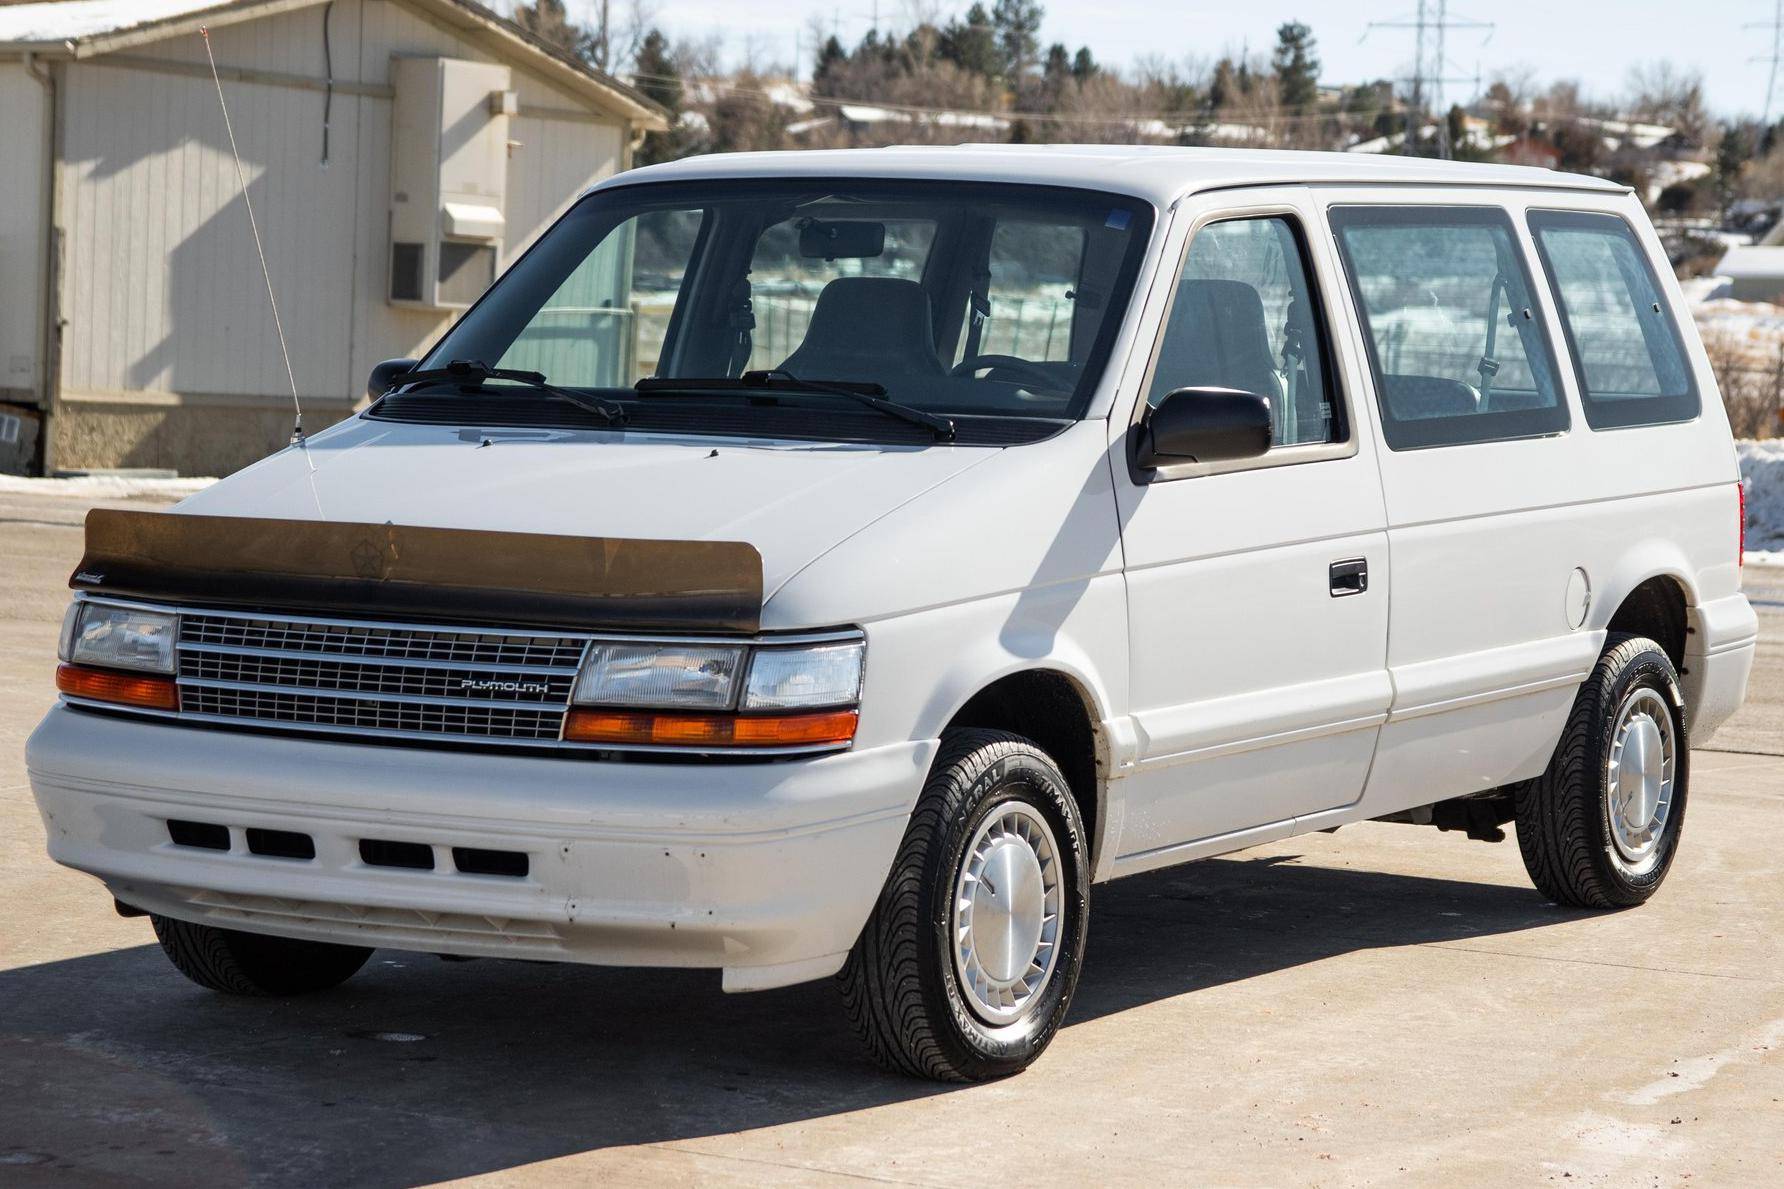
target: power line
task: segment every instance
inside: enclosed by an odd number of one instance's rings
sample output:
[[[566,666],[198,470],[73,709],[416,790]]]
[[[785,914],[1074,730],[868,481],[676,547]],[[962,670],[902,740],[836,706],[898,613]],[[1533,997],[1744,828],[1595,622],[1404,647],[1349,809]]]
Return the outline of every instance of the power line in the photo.
[[[1762,123],[1769,125],[1780,64],[1784,59],[1784,0],[1774,0],[1774,14],[1772,20],[1765,22],[1750,22],[1743,28],[1754,29],[1769,29],[1772,34],[1772,46],[1770,54],[1755,56],[1750,61],[1768,63],[1769,69]]]
[[[1440,102],[1444,83],[1473,81],[1478,84],[1478,79],[1445,77],[1450,65],[1445,48],[1449,30],[1487,30],[1489,39],[1495,23],[1448,15],[1448,0],[1418,0],[1415,16],[1410,19],[1371,22],[1365,27],[1364,38],[1377,29],[1413,29],[1415,36],[1415,53],[1412,76],[1406,80],[1410,87],[1408,118],[1402,151],[1409,154],[1415,151],[1418,132],[1424,125],[1430,95],[1434,93]],[[1447,118],[1438,123],[1439,155],[1449,159],[1454,148],[1449,142]]]

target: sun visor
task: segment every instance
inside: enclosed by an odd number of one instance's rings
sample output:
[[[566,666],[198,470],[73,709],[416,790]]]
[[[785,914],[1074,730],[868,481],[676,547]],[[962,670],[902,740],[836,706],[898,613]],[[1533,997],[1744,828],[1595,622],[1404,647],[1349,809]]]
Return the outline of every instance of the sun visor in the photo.
[[[752,633],[759,630],[763,580],[761,556],[749,543],[606,538],[410,526],[248,518],[97,509],[87,513],[85,554],[69,585],[78,591],[172,602],[401,618],[418,617],[587,629]]]

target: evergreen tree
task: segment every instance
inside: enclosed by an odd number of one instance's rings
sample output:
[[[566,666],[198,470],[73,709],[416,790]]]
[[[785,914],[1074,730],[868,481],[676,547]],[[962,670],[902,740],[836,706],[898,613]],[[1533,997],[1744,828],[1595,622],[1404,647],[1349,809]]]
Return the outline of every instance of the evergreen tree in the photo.
[[[696,150],[694,139],[682,124],[684,93],[679,67],[667,39],[660,30],[652,28],[642,40],[634,60],[633,80],[639,91],[663,107],[667,113],[670,127],[666,132],[652,132],[646,135],[634,156],[634,163],[641,166],[678,159]]]
[[[821,46],[814,64],[812,79],[812,90],[815,95],[834,96],[839,77],[849,61],[849,55],[835,36],[830,36]]]
[[[941,32],[937,46],[938,56],[968,73],[985,78],[995,78],[1002,72],[997,30],[982,3],[974,3],[968,10],[964,19],[951,21]]]
[[[1078,82],[1083,83],[1098,73],[1100,69],[1087,46],[1080,46],[1072,60],[1071,71],[1072,75]]]
[[[517,3],[512,18],[512,22],[540,40],[590,65],[595,65],[601,49],[599,37],[595,32],[570,20],[563,0],[534,0],[530,3]]]
[[[1033,66],[1039,49],[1039,34],[1045,10],[1037,0],[996,0],[991,15],[992,22],[996,29],[1004,76],[1016,87]]]
[[[1311,29],[1305,23],[1290,22],[1280,25],[1277,31],[1278,42],[1272,55],[1272,67],[1277,77],[1281,100],[1284,106],[1298,113],[1304,113],[1312,109],[1318,98],[1318,77],[1321,64],[1315,55],[1316,45]]]

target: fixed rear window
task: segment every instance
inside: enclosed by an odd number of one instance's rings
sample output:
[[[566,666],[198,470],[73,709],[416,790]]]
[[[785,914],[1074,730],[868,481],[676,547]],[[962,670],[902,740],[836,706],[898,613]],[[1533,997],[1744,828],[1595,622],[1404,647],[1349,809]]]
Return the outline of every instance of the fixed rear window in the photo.
[[[1364,324],[1387,445],[1400,450],[1549,435],[1567,431],[1570,417],[1560,394],[1552,353],[1533,295],[1533,287],[1508,214],[1499,208],[1355,206],[1332,208],[1330,217]]]
[[[1669,313],[1660,285],[1632,228],[1619,216],[1584,212],[1532,211],[1528,220],[1553,290],[1584,402],[1585,419],[1593,430],[1691,420],[1699,413],[1699,397],[1676,325]]]

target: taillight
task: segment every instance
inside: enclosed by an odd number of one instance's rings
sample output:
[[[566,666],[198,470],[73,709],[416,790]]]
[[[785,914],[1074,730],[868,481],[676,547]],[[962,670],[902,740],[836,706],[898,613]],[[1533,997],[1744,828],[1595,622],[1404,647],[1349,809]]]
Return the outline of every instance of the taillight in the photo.
[[[1744,568],[1746,520],[1745,509],[1745,499],[1746,491],[1744,481],[1737,481],[1739,519],[1737,565]]]

